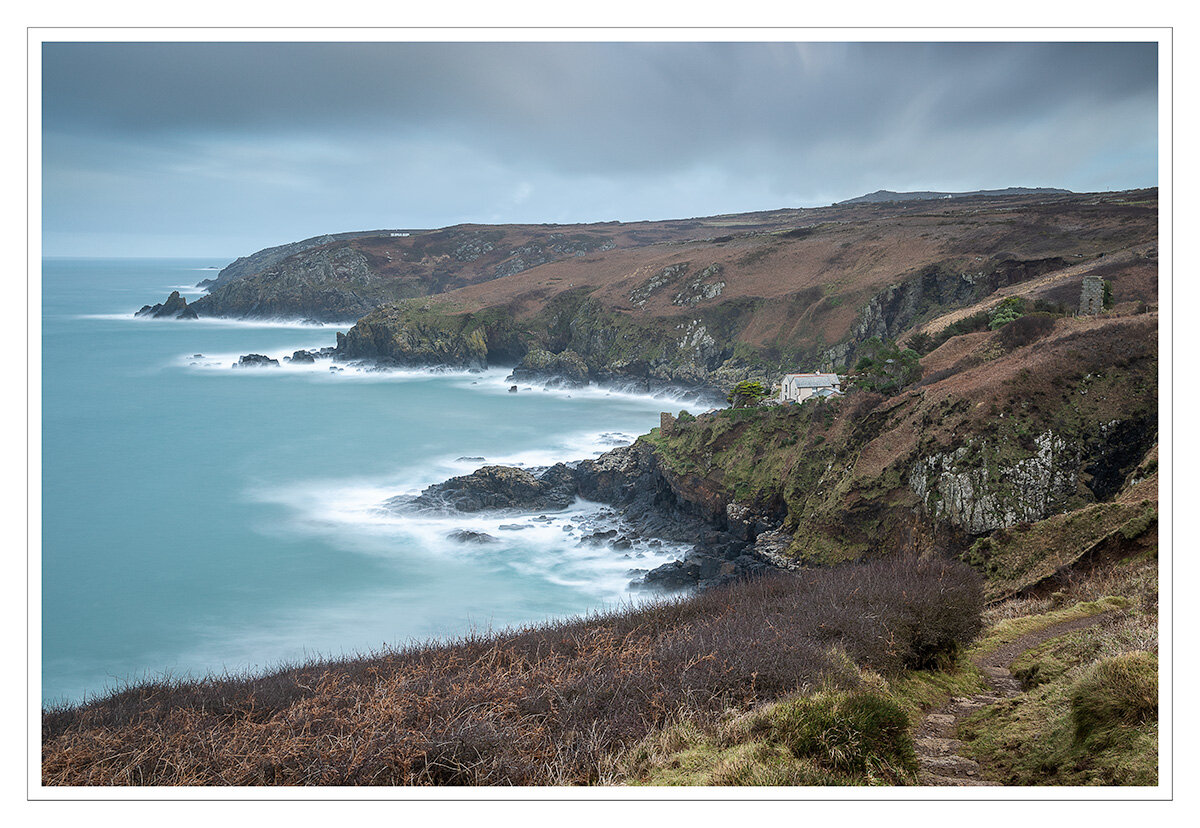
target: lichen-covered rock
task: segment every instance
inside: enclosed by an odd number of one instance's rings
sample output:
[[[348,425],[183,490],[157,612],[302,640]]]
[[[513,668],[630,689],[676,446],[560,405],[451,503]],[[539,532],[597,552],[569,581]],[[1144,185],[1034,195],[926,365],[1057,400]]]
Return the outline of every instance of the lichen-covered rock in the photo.
[[[698,272],[672,299],[672,304],[680,306],[694,306],[704,301],[713,299],[721,295],[726,283],[721,277],[724,268],[719,264],[713,264]]]
[[[914,464],[909,476],[909,485],[933,519],[953,524],[969,534],[978,535],[998,529],[1035,521],[1066,510],[1079,496],[1079,473],[1081,462],[1081,447],[1052,432],[1046,432],[1034,438],[1035,450],[1031,456],[1013,461],[1001,458],[999,446],[982,438],[970,445],[926,457]]]

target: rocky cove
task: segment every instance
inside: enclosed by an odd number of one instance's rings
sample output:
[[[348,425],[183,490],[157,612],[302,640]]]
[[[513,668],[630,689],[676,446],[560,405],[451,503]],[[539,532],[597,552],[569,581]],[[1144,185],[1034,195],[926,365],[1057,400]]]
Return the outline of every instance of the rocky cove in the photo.
[[[541,513],[534,520],[553,521],[552,514],[566,509],[579,498],[611,507],[565,527],[580,530],[579,545],[605,545],[636,560],[638,548],[661,546],[662,541],[695,543],[683,558],[649,570],[631,570],[631,587],[673,590],[719,586],[775,569],[779,544],[777,526],[709,513],[683,496],[648,444],[640,440],[631,445],[616,448],[598,457],[540,468],[488,466],[429,487],[416,496],[396,496],[381,505],[397,513],[450,515],[484,512],[519,515]],[[450,538],[464,543],[485,544],[497,540],[487,534],[459,529],[451,533]],[[520,529],[518,525],[501,525],[501,529]]]

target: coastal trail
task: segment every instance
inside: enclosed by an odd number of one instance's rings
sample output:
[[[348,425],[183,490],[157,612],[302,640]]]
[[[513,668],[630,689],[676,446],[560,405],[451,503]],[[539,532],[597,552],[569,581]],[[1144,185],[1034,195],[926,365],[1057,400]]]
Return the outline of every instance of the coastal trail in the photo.
[[[980,670],[991,690],[969,696],[952,698],[944,705],[928,713],[914,735],[919,766],[919,784],[929,786],[987,786],[1001,784],[982,778],[981,765],[961,753],[962,742],[955,737],[959,724],[978,709],[1021,695],[1023,691],[1020,684],[1010,671],[1010,665],[1023,653],[1051,639],[1085,628],[1101,621],[1108,613],[1067,620],[1027,634],[997,648],[975,655],[972,660]]]

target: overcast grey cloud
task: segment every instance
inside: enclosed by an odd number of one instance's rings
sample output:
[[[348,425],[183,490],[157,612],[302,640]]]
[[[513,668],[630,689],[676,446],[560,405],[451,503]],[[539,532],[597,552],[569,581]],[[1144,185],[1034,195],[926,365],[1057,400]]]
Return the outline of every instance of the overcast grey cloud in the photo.
[[[565,222],[665,218],[827,203],[882,188],[957,190],[1014,186],[1058,186],[1083,192],[1157,185],[1157,48],[1155,44],[515,43],[48,43],[43,46],[43,237],[47,255],[234,255],[324,232],[387,227],[436,227],[461,222]]]

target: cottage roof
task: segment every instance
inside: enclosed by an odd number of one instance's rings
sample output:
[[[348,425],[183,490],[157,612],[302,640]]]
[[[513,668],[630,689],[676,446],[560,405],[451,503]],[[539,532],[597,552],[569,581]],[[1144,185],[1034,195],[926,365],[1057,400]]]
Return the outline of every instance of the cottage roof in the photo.
[[[822,388],[840,384],[838,374],[827,374],[797,373],[785,375],[784,382],[798,388]]]

